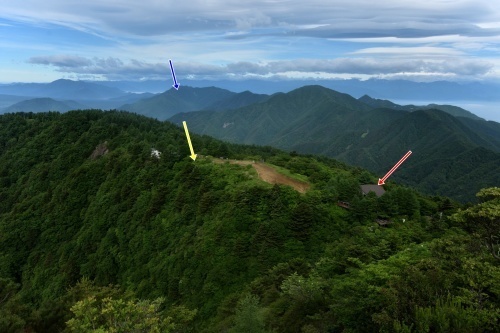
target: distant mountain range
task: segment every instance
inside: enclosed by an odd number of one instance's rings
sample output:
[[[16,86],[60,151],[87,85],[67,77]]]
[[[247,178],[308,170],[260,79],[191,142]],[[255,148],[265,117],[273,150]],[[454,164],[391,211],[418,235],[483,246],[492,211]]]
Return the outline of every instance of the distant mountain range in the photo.
[[[33,99],[25,100],[14,104],[8,107],[3,110],[4,113],[23,112],[38,112],[51,111],[66,112],[70,110],[83,109],[88,109],[89,107],[74,101],[58,101],[51,98],[37,98]]]
[[[0,94],[0,114],[2,110],[3,109],[21,101],[29,99],[31,99],[34,97],[24,96],[18,96],[12,95]]]
[[[20,83],[0,85],[0,113],[20,111],[33,111],[37,112],[46,111],[59,111],[63,112],[73,109],[91,108],[104,109],[115,109],[126,103],[133,103],[139,100],[155,95],[151,93],[131,93],[112,87],[97,83],[81,81],[75,81],[62,79],[47,83]]]
[[[460,83],[447,81],[425,82],[418,82],[403,80],[386,80],[380,79],[360,80],[356,79],[342,80],[338,79],[326,80],[261,80],[256,79],[239,81],[229,80],[182,80],[180,90],[187,86],[201,88],[214,86],[236,92],[251,91],[255,93],[270,94],[281,92],[288,92],[306,85],[319,85],[349,94],[355,97],[360,97],[366,94],[377,98],[394,100],[435,101],[462,101],[466,100],[487,101],[500,101],[500,84],[491,82],[478,82]],[[171,88],[171,81],[165,80],[147,80],[143,81],[99,81],[95,83],[129,92],[149,92],[156,93],[163,92]]]
[[[415,111],[410,112],[411,106],[399,106],[388,101],[375,100],[365,96],[359,99],[319,86],[307,86],[285,94],[274,94],[265,101],[235,110],[190,112],[176,115],[169,120],[178,124],[183,120],[187,121],[192,132],[209,135],[220,139],[238,143],[268,145],[302,153],[320,154],[340,159],[348,163],[365,167],[382,176],[409,150],[415,152],[406,163],[393,177],[429,193],[448,195],[461,200],[470,200],[480,187],[497,186],[500,182],[500,124],[485,121],[465,110],[451,106],[415,107]]]
[[[0,85],[0,94],[7,94],[19,96],[45,97],[57,99],[76,100],[95,100],[112,98],[124,95],[125,92],[112,87],[107,87],[96,83],[92,83],[81,81],[76,81],[62,79],[47,83],[20,83],[8,85]]]
[[[246,80],[242,81],[222,80],[215,81],[205,80],[182,80],[180,92],[186,87],[203,88],[216,87],[238,93],[251,91],[255,94],[264,94],[269,95],[279,92],[287,92],[308,85],[319,85],[348,94],[357,98],[366,95],[379,99],[397,101],[401,104],[420,104],[438,103],[462,106],[466,109],[473,108],[479,115],[488,119],[500,120],[495,111],[496,104],[500,105],[500,84],[491,82],[461,83],[444,81],[438,82],[416,82],[401,80],[351,80]],[[133,104],[137,101],[171,89],[171,82],[167,80],[121,81],[76,81],[62,79],[47,83],[22,83],[0,84],[0,110],[22,100],[40,97],[58,100],[73,100],[93,108],[108,109],[114,109]]]
[[[479,188],[500,185],[500,123],[487,121],[464,109],[453,105],[400,105],[389,100],[370,97],[366,92],[357,98],[322,86],[305,86],[286,93],[280,92],[270,95],[253,93],[249,91],[236,92],[214,87],[195,88],[183,85],[178,91],[171,88],[163,93],[133,93],[113,87],[111,82],[103,84],[82,81],[58,80],[47,84],[22,84],[0,85],[0,113],[23,111],[39,112],[89,108],[126,110],[162,120],[168,119],[178,124],[183,120],[187,120],[191,131],[233,142],[274,146],[286,150],[334,157],[349,163],[367,168],[382,176],[410,149],[414,152],[403,168],[397,171],[391,179],[402,181],[429,193],[448,195],[461,200],[471,200]],[[406,98],[405,87],[414,87],[413,101],[418,97],[419,93],[432,86],[436,89],[451,89],[450,83],[419,84],[403,82],[397,91],[401,92],[400,99]],[[362,85],[376,87],[379,92],[390,85],[382,80],[366,82]],[[476,88],[487,86],[471,84],[465,87],[453,83],[459,94],[464,88],[474,92]],[[345,88],[358,86],[361,81],[349,80],[344,82],[334,81]],[[487,95],[492,92],[486,89],[482,92]],[[126,86],[126,82],[121,82],[120,86]]]

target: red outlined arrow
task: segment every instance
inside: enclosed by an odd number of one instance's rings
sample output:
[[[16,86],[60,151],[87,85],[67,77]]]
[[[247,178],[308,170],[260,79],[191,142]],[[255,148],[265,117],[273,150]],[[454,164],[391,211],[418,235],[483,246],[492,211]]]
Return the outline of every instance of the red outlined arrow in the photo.
[[[378,184],[379,186],[385,184],[385,182],[396,170],[412,153],[412,151],[408,151],[396,164],[383,178],[379,179]]]

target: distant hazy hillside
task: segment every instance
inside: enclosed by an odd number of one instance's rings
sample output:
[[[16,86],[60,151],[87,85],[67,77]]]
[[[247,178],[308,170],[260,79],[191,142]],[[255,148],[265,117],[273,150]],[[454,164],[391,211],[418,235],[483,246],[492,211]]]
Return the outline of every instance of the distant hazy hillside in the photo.
[[[175,115],[171,120],[176,123],[186,120],[194,132],[214,136],[221,139],[239,143],[269,145],[298,152],[319,154],[339,158],[346,162],[368,168],[382,176],[410,149],[415,152],[410,159],[393,177],[411,184],[429,193],[448,195],[461,200],[471,200],[480,187],[500,185],[500,132],[497,123],[454,116],[439,110],[418,110],[409,112],[386,100],[381,105],[391,108],[374,108],[362,101],[320,86],[307,86],[285,94],[276,94],[263,103],[251,105],[240,109],[221,112],[199,112]],[[450,108],[444,107],[445,111],[450,112]]]
[[[54,111],[65,112],[71,110],[82,109],[89,108],[82,104],[78,103],[74,101],[59,101],[49,98],[36,98],[33,99],[22,101],[14,104],[4,109],[2,113],[23,112],[35,112]]]
[[[21,111],[24,105],[20,109],[15,103],[25,100],[32,99],[35,97],[55,99],[69,106],[69,108],[62,105],[50,104],[40,101],[39,105],[33,104],[26,105],[35,111],[47,111],[51,110],[66,111],[72,109],[92,108],[105,110],[116,109],[126,103],[134,103],[139,100],[155,96],[151,93],[134,93],[126,92],[99,82],[74,81],[61,79],[50,83],[25,83],[0,85],[0,108],[13,107],[9,110]],[[8,93],[12,95],[1,95],[3,93]]]
[[[360,96],[359,100],[375,108],[387,108],[399,110],[411,111],[433,109],[437,109],[445,112],[457,117],[462,117],[479,120],[484,120],[471,112],[459,107],[451,105],[428,104],[424,106],[408,105],[399,105],[392,102],[388,100],[374,99],[367,95],[365,95],[361,97]]]
[[[57,99],[85,100],[100,99],[106,99],[120,96],[126,93],[116,88],[108,87],[95,83],[91,83],[83,81],[76,81],[61,79],[48,83],[21,83],[6,85],[0,85],[0,94],[7,94],[21,96],[46,97]]]
[[[226,90],[214,87],[202,88],[195,88],[183,86],[178,90],[172,89],[152,97],[140,100],[132,104],[123,105],[119,109],[125,110],[133,112],[162,120],[167,119],[176,114],[182,112],[188,112],[206,109],[215,110],[233,109],[262,101],[269,97],[266,95],[259,95],[248,92],[236,93]]]
[[[134,93],[143,93],[147,92],[155,94],[163,92],[171,88],[171,81],[167,80],[156,80],[132,81],[120,80],[118,81],[86,81],[92,83],[97,83],[109,87],[116,88],[123,91]],[[181,86],[184,87],[184,84]]]
[[[0,93],[0,111],[4,108],[8,107],[16,103],[17,103],[30,98],[28,98],[23,96],[7,95],[1,95]]]

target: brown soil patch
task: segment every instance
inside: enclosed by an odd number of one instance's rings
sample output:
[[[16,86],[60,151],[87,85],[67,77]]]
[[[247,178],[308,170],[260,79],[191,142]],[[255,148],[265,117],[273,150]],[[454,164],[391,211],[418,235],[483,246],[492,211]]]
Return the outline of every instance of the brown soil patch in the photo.
[[[256,163],[252,165],[256,170],[260,178],[265,181],[271,184],[280,184],[287,185],[292,187],[300,193],[304,193],[310,188],[309,184],[292,178],[282,174],[278,172],[273,168],[269,166],[262,163]]]
[[[282,174],[278,172],[273,168],[263,163],[251,161],[237,160],[226,160],[214,158],[213,161],[216,163],[222,163],[226,162],[243,166],[252,165],[257,172],[260,179],[271,184],[277,184],[286,185],[290,186],[300,193],[304,193],[310,188],[310,184],[292,178]]]

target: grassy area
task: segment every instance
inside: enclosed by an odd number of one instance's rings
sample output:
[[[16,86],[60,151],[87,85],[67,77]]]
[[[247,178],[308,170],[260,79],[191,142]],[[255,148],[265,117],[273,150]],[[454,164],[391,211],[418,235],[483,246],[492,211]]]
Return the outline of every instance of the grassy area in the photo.
[[[295,173],[290,172],[288,169],[274,165],[266,163],[265,162],[266,165],[271,167],[281,174],[291,178],[302,182],[309,183],[308,178],[307,176]]]

